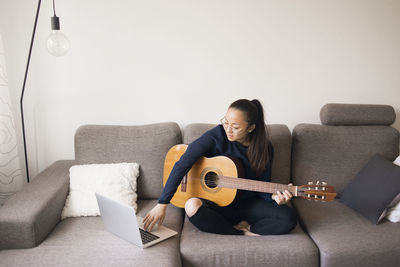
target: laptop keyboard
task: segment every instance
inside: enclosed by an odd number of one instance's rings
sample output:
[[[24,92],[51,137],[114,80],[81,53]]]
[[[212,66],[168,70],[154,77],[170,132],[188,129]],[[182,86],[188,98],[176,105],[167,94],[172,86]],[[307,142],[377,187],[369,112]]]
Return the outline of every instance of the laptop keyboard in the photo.
[[[140,232],[143,245],[144,245],[159,238],[160,238],[160,237],[153,234],[147,231],[142,230],[144,229],[139,228]]]

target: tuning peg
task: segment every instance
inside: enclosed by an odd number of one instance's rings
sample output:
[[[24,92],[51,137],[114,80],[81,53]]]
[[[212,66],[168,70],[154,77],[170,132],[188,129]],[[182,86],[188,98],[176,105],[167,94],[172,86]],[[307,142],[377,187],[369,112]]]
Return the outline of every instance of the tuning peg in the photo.
[[[308,185],[313,185],[313,182],[308,182]],[[311,190],[311,187],[308,187],[309,190]]]
[[[315,185],[316,185],[315,190],[316,190],[320,189],[318,187],[320,183],[320,181],[317,181]]]
[[[324,187],[328,184],[326,182],[322,182],[323,187],[322,188],[323,191],[327,190],[326,189],[326,187]]]

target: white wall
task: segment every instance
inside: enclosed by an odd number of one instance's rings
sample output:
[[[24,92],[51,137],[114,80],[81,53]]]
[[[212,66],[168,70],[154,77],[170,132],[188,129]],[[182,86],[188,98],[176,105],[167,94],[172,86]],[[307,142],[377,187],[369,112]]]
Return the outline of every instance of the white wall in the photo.
[[[182,127],[191,122],[217,123],[230,103],[239,98],[258,98],[264,103],[267,123],[284,123],[292,129],[298,122],[319,123],[319,109],[328,102],[387,104],[394,106],[400,118],[400,0],[300,0],[296,1],[214,0],[145,0],[111,0],[56,0],[56,11],[61,20],[61,28],[71,41],[71,49],[65,57],[56,58],[45,51],[45,40],[50,32],[51,0],[43,0],[25,96],[26,126],[31,177],[56,160],[74,158],[73,139],[75,130],[82,124],[120,124],[129,125],[168,121],[177,121]],[[0,0],[0,32],[3,37],[9,77],[9,85],[16,115],[19,119],[19,98],[36,8],[36,1],[16,0]],[[400,123],[398,118],[393,127],[400,129]]]

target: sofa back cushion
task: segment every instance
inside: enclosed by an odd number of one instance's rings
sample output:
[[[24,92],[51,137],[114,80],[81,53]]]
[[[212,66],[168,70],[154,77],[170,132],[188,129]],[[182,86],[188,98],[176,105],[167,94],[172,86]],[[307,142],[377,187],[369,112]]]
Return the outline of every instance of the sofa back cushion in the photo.
[[[293,129],[292,176],[295,184],[305,184],[310,181],[313,182],[319,181],[327,183],[334,186],[339,196],[347,184],[351,181],[360,170],[371,158],[376,153],[380,154],[389,160],[393,161],[399,153],[399,132],[388,125],[387,115],[393,122],[394,110],[382,105],[369,105],[331,104],[328,106],[324,106],[321,111],[321,120],[328,125],[304,124],[299,124]],[[373,121],[371,118],[373,113]],[[382,118],[377,114],[381,114]]]
[[[290,175],[291,143],[291,133],[286,125],[276,124],[271,124],[273,125],[268,125],[268,129],[271,141],[273,145],[275,154],[274,155],[272,170],[272,182],[288,184],[290,179]],[[186,126],[183,132],[183,141],[185,144],[189,144],[201,136],[202,134],[216,126],[215,124],[195,123],[197,124],[190,124]]]
[[[173,146],[182,142],[181,132],[179,127],[176,123],[170,122],[138,126],[122,126],[100,125],[86,125],[79,127],[75,135],[75,158],[79,164],[103,163],[135,162],[140,165],[140,173],[137,181],[138,199],[157,199],[160,195],[162,190],[163,168],[165,156],[168,150]]]

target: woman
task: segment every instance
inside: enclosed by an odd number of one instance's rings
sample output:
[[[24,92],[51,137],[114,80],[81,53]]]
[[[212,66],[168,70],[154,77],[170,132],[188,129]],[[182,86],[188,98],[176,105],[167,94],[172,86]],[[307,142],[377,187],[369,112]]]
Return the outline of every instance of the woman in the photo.
[[[232,103],[229,107],[226,114],[219,125],[208,131],[188,146],[187,150],[173,168],[157,204],[144,218],[144,228],[150,231],[156,223],[161,224],[165,217],[167,206],[177,189],[182,179],[200,157],[231,156],[241,160],[245,170],[245,178],[254,180],[271,181],[271,169],[274,152],[272,145],[269,141],[264,119],[262,104],[257,100],[240,99]],[[297,225],[297,218],[294,210],[285,205],[292,197],[290,191],[278,192],[271,194],[238,190],[234,201],[226,207],[220,207],[207,199],[191,198],[185,203],[185,211],[191,222],[200,230],[212,233],[234,235],[269,235],[284,234],[289,232]]]

